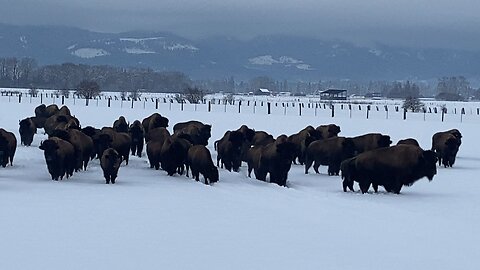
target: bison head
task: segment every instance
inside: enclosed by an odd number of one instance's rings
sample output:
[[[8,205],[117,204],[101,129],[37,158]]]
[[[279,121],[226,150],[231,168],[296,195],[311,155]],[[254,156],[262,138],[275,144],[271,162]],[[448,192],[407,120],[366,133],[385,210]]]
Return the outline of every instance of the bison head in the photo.
[[[390,138],[391,137],[387,135],[383,135],[378,139],[377,143],[379,148],[388,147],[389,147],[392,142]]]
[[[334,124],[330,124],[328,127],[328,136],[330,137],[334,137],[338,135],[341,131],[340,127]]]
[[[210,183],[218,182],[219,178],[219,174],[218,169],[217,167],[213,166],[210,171],[209,179]]]
[[[39,149],[43,150],[44,151],[44,155],[47,162],[52,162],[56,160],[57,158],[57,151],[59,148],[58,143],[53,140],[48,139],[40,143]]]
[[[423,151],[419,161],[419,164],[422,169],[424,176],[426,176],[429,180],[429,181],[433,180],[434,175],[436,175],[437,171],[436,164],[437,160],[437,156],[436,155],[433,151],[429,150],[425,151]]]

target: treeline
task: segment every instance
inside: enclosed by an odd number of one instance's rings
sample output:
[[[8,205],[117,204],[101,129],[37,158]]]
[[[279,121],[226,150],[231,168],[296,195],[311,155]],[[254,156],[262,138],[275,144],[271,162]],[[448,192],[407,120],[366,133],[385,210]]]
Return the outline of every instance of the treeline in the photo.
[[[0,85],[4,87],[39,88],[66,90],[75,90],[82,81],[93,81],[99,84],[102,91],[122,91],[129,92],[139,90],[143,92],[181,92],[193,84],[190,78],[182,72],[158,72],[151,69],[131,68],[123,68],[104,65],[98,66],[93,66],[81,64],[66,63],[58,65],[51,65],[39,66],[35,60],[31,58],[0,58]]]

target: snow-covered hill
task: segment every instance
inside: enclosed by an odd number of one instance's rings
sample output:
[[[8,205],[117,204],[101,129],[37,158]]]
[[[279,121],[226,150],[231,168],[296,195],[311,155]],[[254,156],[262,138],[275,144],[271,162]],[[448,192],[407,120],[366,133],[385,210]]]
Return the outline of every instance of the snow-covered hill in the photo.
[[[379,44],[364,47],[341,41],[328,41],[311,38],[288,36],[261,36],[245,41],[224,37],[214,37],[196,40],[191,40],[166,32],[97,33],[74,28],[60,27],[50,27],[16,26],[0,24],[0,57],[32,57],[38,59],[41,64],[62,63],[66,62],[96,64],[104,64],[125,66],[148,67],[158,70],[169,70],[182,71],[195,78],[223,78],[234,76],[238,79],[248,79],[253,77],[266,75],[278,79],[294,80],[298,79],[311,80],[327,79],[331,78],[371,80],[388,79],[429,79],[449,75],[460,75],[477,78],[480,65],[480,52],[461,51],[457,50],[396,47]]]

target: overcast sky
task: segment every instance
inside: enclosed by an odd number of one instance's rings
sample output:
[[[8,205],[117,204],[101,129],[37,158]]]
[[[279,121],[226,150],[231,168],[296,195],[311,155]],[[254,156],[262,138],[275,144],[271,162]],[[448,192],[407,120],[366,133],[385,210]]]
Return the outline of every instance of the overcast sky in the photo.
[[[200,38],[215,35],[225,35],[244,39],[263,34],[291,34],[329,39],[340,39],[368,45],[376,42],[394,45],[403,45],[419,47],[443,47],[473,49],[480,48],[480,0],[474,0],[300,0],[294,1],[272,0],[92,0],[0,0],[0,22],[14,24],[47,25],[65,25],[103,32],[119,32],[137,30],[169,31],[190,38]]]

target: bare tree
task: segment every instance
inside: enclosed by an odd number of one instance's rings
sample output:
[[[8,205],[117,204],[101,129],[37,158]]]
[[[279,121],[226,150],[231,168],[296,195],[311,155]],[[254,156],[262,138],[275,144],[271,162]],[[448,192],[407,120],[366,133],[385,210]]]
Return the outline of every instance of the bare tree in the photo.
[[[100,95],[101,91],[99,86],[97,82],[84,80],[78,85],[77,90],[75,93],[79,97],[87,99],[91,99]]]
[[[191,103],[199,103],[202,101],[203,101],[205,95],[204,91],[196,87],[188,87],[184,90],[183,97],[183,98]]]

